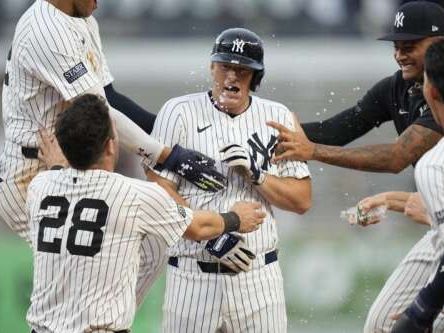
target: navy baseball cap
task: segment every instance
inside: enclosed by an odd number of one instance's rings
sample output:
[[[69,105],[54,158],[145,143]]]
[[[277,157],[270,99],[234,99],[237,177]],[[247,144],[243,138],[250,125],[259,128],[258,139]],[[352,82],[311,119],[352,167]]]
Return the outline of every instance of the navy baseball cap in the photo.
[[[434,2],[422,1],[411,1],[400,6],[395,16],[393,25],[390,33],[378,39],[388,41],[394,41],[417,40],[432,36],[439,36],[444,35],[444,8]]]

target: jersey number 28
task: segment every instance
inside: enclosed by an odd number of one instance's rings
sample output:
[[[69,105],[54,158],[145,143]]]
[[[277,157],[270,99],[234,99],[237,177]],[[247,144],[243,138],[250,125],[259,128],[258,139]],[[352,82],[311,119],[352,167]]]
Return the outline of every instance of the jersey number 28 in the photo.
[[[75,205],[72,220],[72,225],[69,229],[67,243],[66,247],[69,253],[73,255],[88,256],[92,257],[100,251],[104,233],[101,228],[106,224],[109,207],[104,200],[92,199],[82,199]],[[40,209],[45,211],[50,207],[55,207],[60,208],[56,218],[50,217],[43,217],[40,222],[39,226],[37,250],[41,252],[60,253],[62,240],[61,238],[54,237],[53,241],[44,241],[45,229],[50,228],[59,228],[64,225],[67,219],[70,202],[65,197],[55,196],[48,196],[41,202]],[[76,238],[78,231],[84,231],[91,232],[93,236],[90,245],[82,245],[76,244]],[[95,221],[82,220],[81,216],[84,209],[91,209],[97,212]]]

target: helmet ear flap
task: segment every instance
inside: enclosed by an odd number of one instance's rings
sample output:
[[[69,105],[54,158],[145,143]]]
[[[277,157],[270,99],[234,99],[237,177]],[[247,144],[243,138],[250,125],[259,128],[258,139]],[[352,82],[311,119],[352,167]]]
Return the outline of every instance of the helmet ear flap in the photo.
[[[255,92],[258,86],[259,86],[264,75],[264,70],[256,70],[258,71],[254,71],[252,79],[250,85],[250,90],[254,92]]]

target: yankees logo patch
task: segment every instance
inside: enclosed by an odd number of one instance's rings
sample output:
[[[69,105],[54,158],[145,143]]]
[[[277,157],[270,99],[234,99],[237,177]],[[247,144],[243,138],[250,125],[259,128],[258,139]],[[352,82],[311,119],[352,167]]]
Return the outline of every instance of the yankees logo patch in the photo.
[[[271,158],[276,148],[277,138],[275,135],[270,135],[270,139],[266,145],[262,142],[258,134],[254,133],[251,138],[247,141],[251,148],[253,153],[252,156],[258,163],[262,162],[261,168],[266,171],[268,170],[271,165]]]
[[[76,65],[63,74],[68,83],[72,84],[74,82],[81,77],[87,73],[88,71],[83,62],[80,62],[80,63]]]

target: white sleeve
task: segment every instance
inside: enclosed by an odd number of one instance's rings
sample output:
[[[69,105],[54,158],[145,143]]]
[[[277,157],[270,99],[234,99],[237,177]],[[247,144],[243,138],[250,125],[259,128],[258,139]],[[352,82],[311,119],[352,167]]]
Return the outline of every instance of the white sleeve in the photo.
[[[153,137],[147,134],[130,119],[122,113],[115,109],[108,103],[111,117],[115,120],[117,131],[119,136],[120,144],[127,151],[137,154],[143,158],[143,163],[150,166],[154,166],[156,164],[159,157],[165,146]],[[105,93],[102,86],[97,85],[84,93],[88,93],[100,95],[106,99]]]
[[[185,141],[184,137],[185,133],[184,121],[182,116],[181,105],[175,98],[171,100],[167,101],[157,115],[151,135],[167,146],[172,147],[176,144],[180,144],[185,147]],[[164,170],[159,173],[161,176],[170,180],[177,184],[181,183],[181,177],[170,171]]]
[[[27,69],[40,80],[53,87],[62,95],[65,100],[70,100],[92,87],[102,83],[95,73],[86,56],[85,46],[82,43],[82,37],[77,34],[65,25],[61,24],[50,29],[46,26],[40,27],[34,27],[33,32],[35,38],[29,38],[29,44],[26,49],[26,54],[23,54],[26,64]]]
[[[307,177],[311,177],[310,171],[309,171],[307,163],[303,161],[285,161],[278,164],[278,175],[281,177],[291,177],[299,179],[302,179]],[[282,122],[283,125],[288,128],[291,129],[295,128],[295,123],[297,120],[295,116],[287,109],[285,113],[285,117]]]
[[[143,188],[139,186],[140,212],[140,217],[138,225],[142,232],[157,236],[164,241],[167,246],[172,246],[182,237],[193,218],[193,211],[190,209],[177,204],[168,194],[165,190],[156,184],[152,183],[145,183],[150,184]]]

